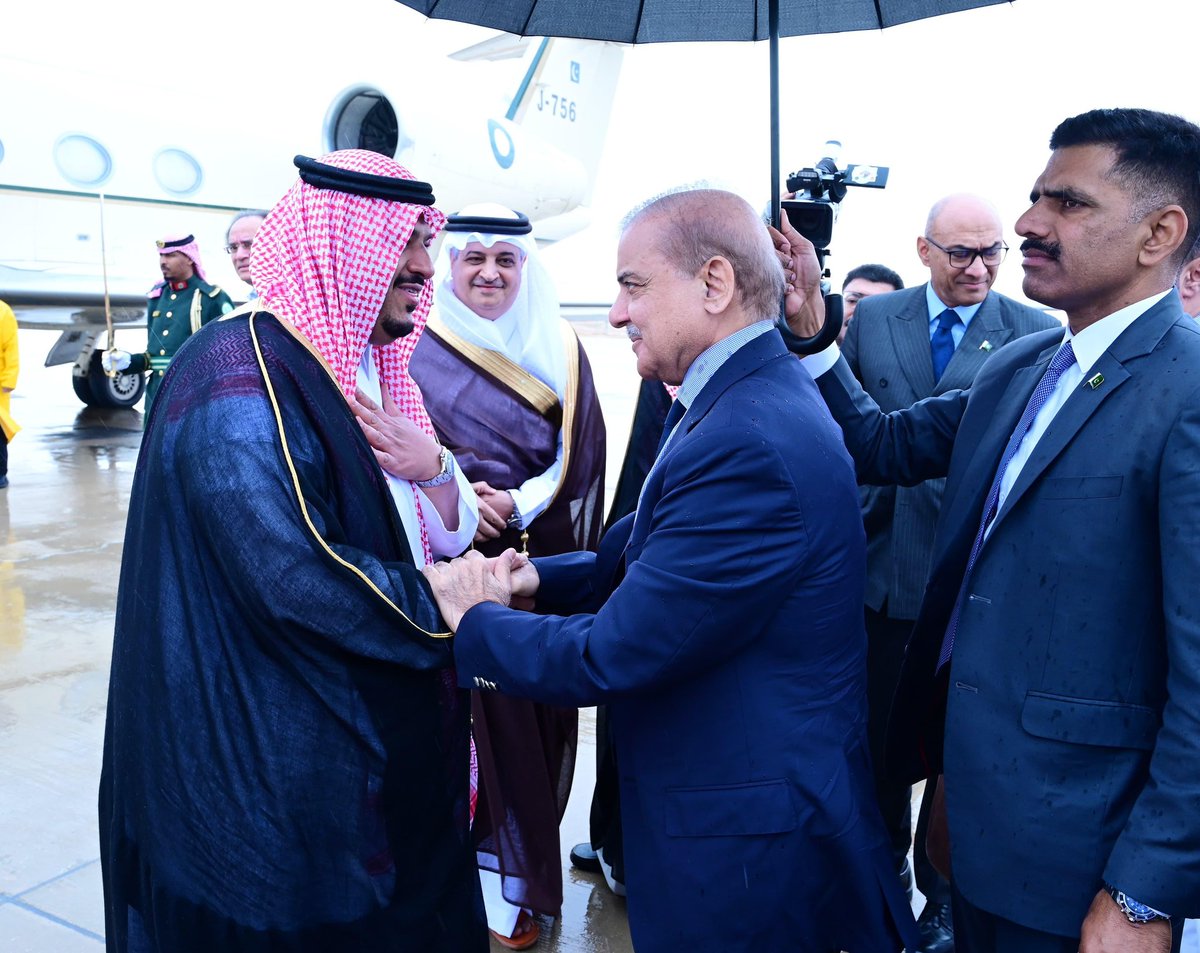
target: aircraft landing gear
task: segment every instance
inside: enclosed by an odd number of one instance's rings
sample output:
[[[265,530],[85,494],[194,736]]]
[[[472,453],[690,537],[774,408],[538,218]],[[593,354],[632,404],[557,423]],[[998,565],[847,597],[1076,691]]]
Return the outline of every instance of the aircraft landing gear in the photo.
[[[142,397],[145,387],[145,378],[143,374],[120,373],[110,378],[105,372],[101,363],[101,350],[96,349],[91,354],[84,372],[77,365],[72,372],[72,383],[76,396],[88,406],[117,408],[131,408]]]

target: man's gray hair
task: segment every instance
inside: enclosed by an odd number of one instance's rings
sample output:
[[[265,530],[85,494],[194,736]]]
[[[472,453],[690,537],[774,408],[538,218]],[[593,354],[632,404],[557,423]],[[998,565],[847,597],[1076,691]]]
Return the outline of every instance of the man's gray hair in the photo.
[[[730,192],[708,188],[685,187],[663,193],[641,204],[628,214],[622,222],[622,233],[640,221],[651,217],[662,220],[666,225],[661,237],[661,253],[683,276],[695,276],[707,261],[718,256],[727,260],[733,268],[739,303],[754,319],[773,319],[779,316],[784,288],[784,274],[770,237],[755,211],[745,200]]]
[[[257,209],[243,209],[236,213],[228,225],[225,238],[227,243],[229,242],[232,229],[238,222],[246,218],[255,217],[265,219],[269,213],[267,210]]]

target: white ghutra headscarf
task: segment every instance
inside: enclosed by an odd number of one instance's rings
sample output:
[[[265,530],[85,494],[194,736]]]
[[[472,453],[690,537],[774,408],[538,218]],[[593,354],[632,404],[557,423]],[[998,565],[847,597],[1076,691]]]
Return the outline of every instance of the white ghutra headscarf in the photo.
[[[456,334],[478,346],[502,354],[554,389],[561,401],[565,399],[567,368],[559,325],[560,319],[559,301],[553,282],[538,255],[535,241],[525,218],[499,204],[485,203],[466,207],[450,219],[435,268],[436,291],[434,301],[438,317]],[[502,241],[520,250],[522,257],[522,278],[519,292],[508,311],[494,320],[480,317],[454,294],[451,267],[453,260],[473,241],[489,248]],[[486,219],[513,221],[514,228],[525,222],[525,234],[486,231]],[[480,230],[455,230],[456,220],[481,219]]]

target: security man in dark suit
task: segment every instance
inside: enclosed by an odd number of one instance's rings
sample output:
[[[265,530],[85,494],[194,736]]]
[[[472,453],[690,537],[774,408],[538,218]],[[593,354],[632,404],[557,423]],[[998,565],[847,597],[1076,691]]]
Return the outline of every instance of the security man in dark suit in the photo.
[[[851,372],[885,412],[903,409],[926,397],[969,386],[977,373],[1001,346],[1022,336],[1060,325],[1050,316],[990,290],[1007,249],[999,213],[989,202],[975,195],[957,194],[940,199],[930,211],[923,234],[916,239],[917,253],[931,274],[928,284],[861,299],[841,347]],[[927,810],[921,811],[915,845],[912,838],[910,784],[891,778],[883,768],[886,727],[906,644],[913,628],[928,572],[945,480],[936,478],[911,487],[866,487],[862,490],[864,521],[868,536],[868,569],[865,614],[868,642],[869,731],[877,791],[902,880],[911,891],[907,854],[912,845],[917,885],[927,901],[919,920],[922,953],[948,953],[954,948],[949,886],[928,862],[923,845]]]
[[[1051,156],[1018,223],[1027,296],[1066,312],[1067,328],[1030,335],[992,357],[967,390],[952,391],[884,415],[833,350],[805,359],[842,430],[862,482],[908,485],[945,475],[946,492],[934,544],[932,569],[906,654],[889,727],[888,766],[912,779],[936,777],[945,811],[930,819],[931,832],[945,821],[956,939],[970,953],[1160,953],[1179,948],[1184,918],[1200,915],[1200,611],[1194,595],[1200,560],[1193,530],[1200,517],[1200,326],[1184,312],[1173,286],[1200,229],[1200,127],[1175,116],[1139,109],[1099,109],[1065,120],[1050,137]],[[811,335],[821,308],[814,257],[799,236],[787,235],[780,251],[795,267],[807,308],[795,309],[797,333]]]

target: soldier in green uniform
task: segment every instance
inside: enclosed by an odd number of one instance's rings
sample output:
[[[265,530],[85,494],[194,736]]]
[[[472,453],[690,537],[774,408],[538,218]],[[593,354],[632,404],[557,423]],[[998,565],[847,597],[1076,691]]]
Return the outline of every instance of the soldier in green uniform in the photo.
[[[168,237],[157,242],[163,280],[155,285],[148,294],[148,345],[145,353],[135,355],[116,349],[104,352],[101,363],[106,371],[130,371],[134,373],[150,373],[146,391],[145,410],[149,412],[163,376],[173,357],[185,340],[203,325],[233,310],[231,298],[217,286],[207,283],[194,235]]]

